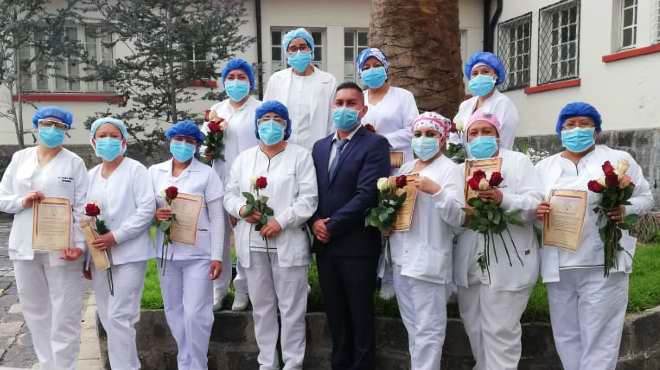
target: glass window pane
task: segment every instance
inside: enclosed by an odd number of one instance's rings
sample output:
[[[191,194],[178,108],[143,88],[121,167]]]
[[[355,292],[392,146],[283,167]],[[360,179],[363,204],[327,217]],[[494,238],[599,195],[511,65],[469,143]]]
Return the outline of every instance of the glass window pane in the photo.
[[[281,56],[281,48],[279,47],[272,47],[271,50],[271,59],[274,61],[279,61],[282,59]]]
[[[315,47],[314,50],[314,61],[321,61],[322,59],[322,48],[320,47]]]
[[[361,46],[367,47],[368,45],[368,32],[358,32],[358,45]]]
[[[354,44],[354,37],[355,33],[352,31],[346,31],[344,34],[344,46],[353,46]]]
[[[560,13],[556,12],[552,14],[552,27],[555,28],[559,26],[559,14]]]
[[[567,25],[569,20],[569,10],[567,9],[561,11],[561,16],[560,14],[561,20],[561,25]]]
[[[629,26],[633,24],[633,8],[629,8],[624,10],[623,23],[623,25],[624,27]]]
[[[352,62],[354,59],[354,48],[352,47],[345,47],[344,50],[344,61],[347,62]]]
[[[576,23],[577,21],[577,7],[575,6],[570,8],[570,23]]]
[[[317,31],[318,32],[312,32],[312,35],[315,45],[322,45],[322,33]]]
[[[627,46],[631,46],[633,43],[633,28],[623,29],[623,37],[622,46],[627,47]]]
[[[577,25],[571,25],[569,29],[570,30],[569,35],[569,40],[573,41],[577,39]]]
[[[66,72],[66,70],[64,62],[57,62],[55,66],[56,82],[56,90],[61,91],[67,90],[67,84],[64,75]]]
[[[569,44],[569,58],[575,58],[576,56],[576,43],[573,42]]]
[[[624,8],[627,7],[633,6],[634,5],[636,1],[634,0],[625,0],[624,3]]]
[[[271,31],[271,35],[272,45],[279,45],[281,44],[281,40],[282,32],[280,31]]]

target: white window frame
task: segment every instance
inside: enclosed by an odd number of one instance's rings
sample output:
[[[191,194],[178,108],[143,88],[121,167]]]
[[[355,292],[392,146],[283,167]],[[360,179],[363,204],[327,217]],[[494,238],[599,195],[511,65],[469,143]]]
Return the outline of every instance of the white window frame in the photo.
[[[581,5],[580,0],[564,0],[539,10],[538,64],[537,84],[541,85],[547,83],[579,78]],[[573,33],[574,38],[570,38]]]
[[[660,43],[660,0],[655,0],[655,6],[653,18],[655,27],[654,28],[654,34],[652,38],[653,41],[654,39],[654,43]]]
[[[638,0],[615,0],[615,51],[625,50],[637,47],[638,35],[639,9]],[[632,13],[631,24],[626,24],[626,13]],[[631,37],[628,43],[625,43],[625,32],[631,32]]]
[[[498,36],[497,55],[501,57],[506,67],[507,77],[501,88],[503,91],[517,89],[526,87],[530,85],[531,77],[531,53],[532,31],[533,20],[531,12],[498,24]]]
[[[111,92],[114,90],[111,82],[95,81],[67,81],[60,77],[54,76],[58,68],[63,67],[65,76],[69,76],[73,68],[77,69],[78,78],[83,75],[87,66],[78,60],[64,60],[53,68],[43,71],[42,67],[36,66],[32,66],[29,77],[29,86],[24,86],[24,92],[63,93],[88,93]],[[102,48],[103,38],[96,38],[95,52],[98,60],[103,63],[113,63],[114,57],[114,50]],[[88,47],[86,31],[86,27],[98,25],[95,23],[83,23],[70,27],[76,31],[76,39],[86,48]],[[111,51],[110,59],[107,62],[104,58],[104,51]],[[34,49],[21,51],[28,53],[29,57],[34,56]],[[46,75],[45,85],[43,84],[44,80],[39,77]],[[65,87],[61,87],[64,83]],[[58,81],[60,85],[58,88]]]
[[[368,29],[360,28],[348,28],[344,30],[344,47],[343,51],[344,69],[343,76],[345,81],[351,81],[358,82],[359,78],[359,74],[356,70],[356,61],[360,52],[368,47]],[[346,38],[349,34],[352,38],[352,45],[346,45]],[[364,44],[360,44],[360,35],[366,35],[366,41]],[[351,60],[347,60],[347,51],[351,49],[352,55]]]
[[[286,50],[282,50],[281,43],[273,43],[273,33],[279,33],[279,40],[289,31],[300,27],[298,26],[285,27],[279,26],[270,28],[270,56],[271,74],[289,67],[286,61]],[[327,43],[326,38],[326,28],[310,27],[305,27],[313,36],[318,33],[320,33],[320,44],[317,39],[315,42],[314,59],[312,63],[319,69],[326,70],[325,64],[327,59],[326,54],[326,47]],[[273,54],[279,49],[280,56],[280,60],[273,60]]]

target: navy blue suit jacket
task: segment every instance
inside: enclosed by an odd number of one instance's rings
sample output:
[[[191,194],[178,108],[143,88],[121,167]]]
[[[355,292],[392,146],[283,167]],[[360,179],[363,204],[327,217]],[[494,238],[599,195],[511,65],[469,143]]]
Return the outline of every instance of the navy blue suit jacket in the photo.
[[[313,148],[313,157],[317,176],[319,199],[318,210],[309,222],[313,224],[317,219],[330,218],[327,228],[331,236],[329,244],[323,244],[316,239],[314,243],[314,250],[318,255],[355,256],[376,256],[380,254],[381,248],[380,234],[377,229],[365,226],[365,217],[368,209],[377,205],[377,179],[390,175],[389,143],[385,138],[360,127],[343,151],[333,180],[330,183],[328,169],[334,134],[316,142]]]

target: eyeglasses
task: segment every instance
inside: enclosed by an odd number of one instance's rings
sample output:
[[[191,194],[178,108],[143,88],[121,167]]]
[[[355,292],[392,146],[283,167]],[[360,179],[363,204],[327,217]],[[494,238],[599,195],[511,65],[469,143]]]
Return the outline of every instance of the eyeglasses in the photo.
[[[310,49],[308,45],[306,44],[298,46],[294,45],[290,45],[287,49],[287,52],[292,54],[300,51],[301,52],[305,52],[310,51]]]
[[[54,127],[63,130],[67,130],[68,126],[58,121],[45,119],[43,120],[39,120],[38,123],[39,127],[49,128],[50,127]]]

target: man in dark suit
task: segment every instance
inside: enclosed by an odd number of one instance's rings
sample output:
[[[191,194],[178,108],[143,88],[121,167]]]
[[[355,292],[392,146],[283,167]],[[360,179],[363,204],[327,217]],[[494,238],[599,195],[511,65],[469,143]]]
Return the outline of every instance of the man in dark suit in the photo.
[[[315,143],[313,149],[319,192],[319,205],[316,213],[310,221],[315,238],[314,244],[322,293],[333,344],[332,365],[333,370],[374,370],[374,315],[373,296],[376,288],[378,259],[381,251],[381,236],[377,229],[365,227],[365,216],[368,209],[377,204],[377,180],[381,177],[388,177],[390,170],[389,145],[387,140],[361,126],[360,120],[367,111],[362,90],[356,83],[344,82],[337,87],[333,104],[332,119],[336,132]]]

